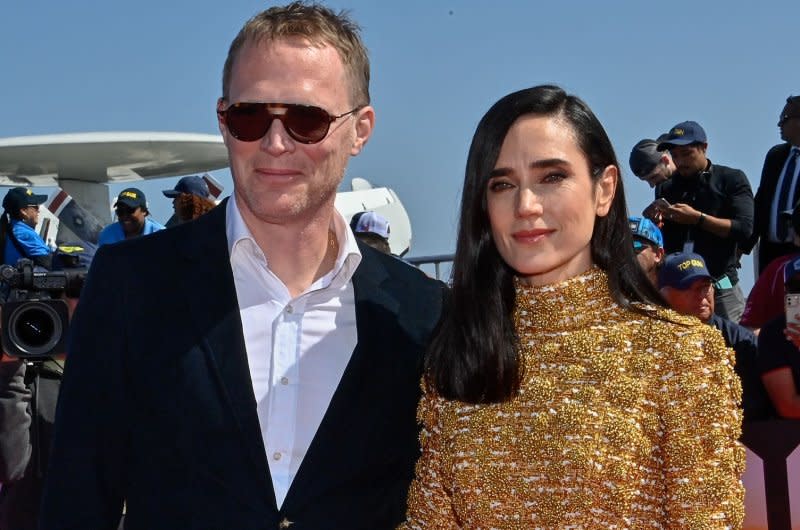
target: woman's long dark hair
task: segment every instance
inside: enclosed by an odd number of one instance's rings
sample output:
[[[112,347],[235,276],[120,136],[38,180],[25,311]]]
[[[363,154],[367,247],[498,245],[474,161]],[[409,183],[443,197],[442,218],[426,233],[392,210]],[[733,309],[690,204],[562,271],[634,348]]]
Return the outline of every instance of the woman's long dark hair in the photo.
[[[492,106],[479,123],[469,150],[462,195],[459,230],[452,274],[452,290],[442,318],[432,340],[426,362],[426,381],[443,397],[471,403],[489,403],[506,401],[516,395],[523,369],[517,353],[513,314],[515,303],[514,272],[499,254],[493,240],[487,210],[486,192],[489,174],[494,167],[507,132],[515,121],[523,115],[551,116],[561,118],[572,127],[578,146],[587,158],[593,180],[597,180],[608,165],[619,166],[611,143],[604,129],[594,114],[582,100],[555,86],[545,85],[522,90],[505,96]],[[644,302],[663,305],[663,299],[639,266],[632,248],[632,238],[620,172],[614,197],[608,215],[595,218],[591,247],[592,261],[608,274],[610,288],[614,298],[620,305],[627,307],[633,302]]]
[[[5,263],[5,254],[6,242],[9,237],[12,237],[9,234],[11,230],[11,219],[19,220],[21,219],[21,215],[19,211],[14,212],[8,210],[4,210],[0,216],[0,264]]]

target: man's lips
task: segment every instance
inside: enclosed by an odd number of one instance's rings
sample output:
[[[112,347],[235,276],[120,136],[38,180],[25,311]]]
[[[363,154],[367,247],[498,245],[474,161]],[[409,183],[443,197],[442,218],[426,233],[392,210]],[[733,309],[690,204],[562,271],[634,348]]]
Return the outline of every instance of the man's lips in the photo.
[[[301,173],[299,170],[287,168],[265,168],[256,168],[255,170],[258,174],[266,176],[291,176],[300,175]]]
[[[266,184],[271,185],[278,185],[280,186],[290,184],[294,182],[302,176],[302,174],[299,170],[291,169],[263,168],[256,168],[255,172],[257,179]]]
[[[549,229],[533,229],[531,230],[523,230],[512,233],[512,236],[516,241],[524,243],[533,243],[541,240],[554,231],[555,230]]]

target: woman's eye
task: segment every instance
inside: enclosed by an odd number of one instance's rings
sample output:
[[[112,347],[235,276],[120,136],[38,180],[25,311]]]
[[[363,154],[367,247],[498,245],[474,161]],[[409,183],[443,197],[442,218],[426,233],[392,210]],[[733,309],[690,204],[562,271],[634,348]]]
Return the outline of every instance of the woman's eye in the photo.
[[[566,174],[560,173],[550,173],[545,176],[542,180],[544,182],[558,182],[567,178]]]
[[[494,191],[500,191],[511,188],[513,186],[509,182],[496,180],[489,182],[489,190]]]

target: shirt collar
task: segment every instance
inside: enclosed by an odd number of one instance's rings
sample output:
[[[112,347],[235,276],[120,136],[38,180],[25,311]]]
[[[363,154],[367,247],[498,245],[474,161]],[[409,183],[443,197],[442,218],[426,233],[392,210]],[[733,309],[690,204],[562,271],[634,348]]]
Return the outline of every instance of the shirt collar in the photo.
[[[332,227],[338,243],[338,254],[332,270],[326,274],[311,286],[312,289],[322,287],[338,288],[350,281],[362,258],[355,237],[339,211],[335,209],[332,221]],[[235,198],[232,194],[226,204],[226,234],[229,253],[232,257],[245,240],[251,242],[251,248],[257,249],[268,268],[268,262],[242,217]]]
[[[11,223],[10,224],[12,227],[18,224],[22,224],[22,227],[35,231],[35,228],[25,223],[23,219],[11,219]]]

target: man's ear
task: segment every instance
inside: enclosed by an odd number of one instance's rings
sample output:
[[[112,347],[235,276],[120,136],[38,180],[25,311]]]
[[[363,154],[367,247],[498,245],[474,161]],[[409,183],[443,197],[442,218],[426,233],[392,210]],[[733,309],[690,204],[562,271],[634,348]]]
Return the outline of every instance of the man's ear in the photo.
[[[219,114],[219,111],[226,109],[225,100],[221,97],[217,100],[216,111],[217,111],[218,125],[219,129],[224,141],[227,143],[227,128],[223,116]]]
[[[351,156],[355,156],[359,154],[371,136],[375,122],[375,115],[374,108],[368,105],[359,110],[354,118],[355,122],[355,130],[356,134],[354,142],[350,152]]]

